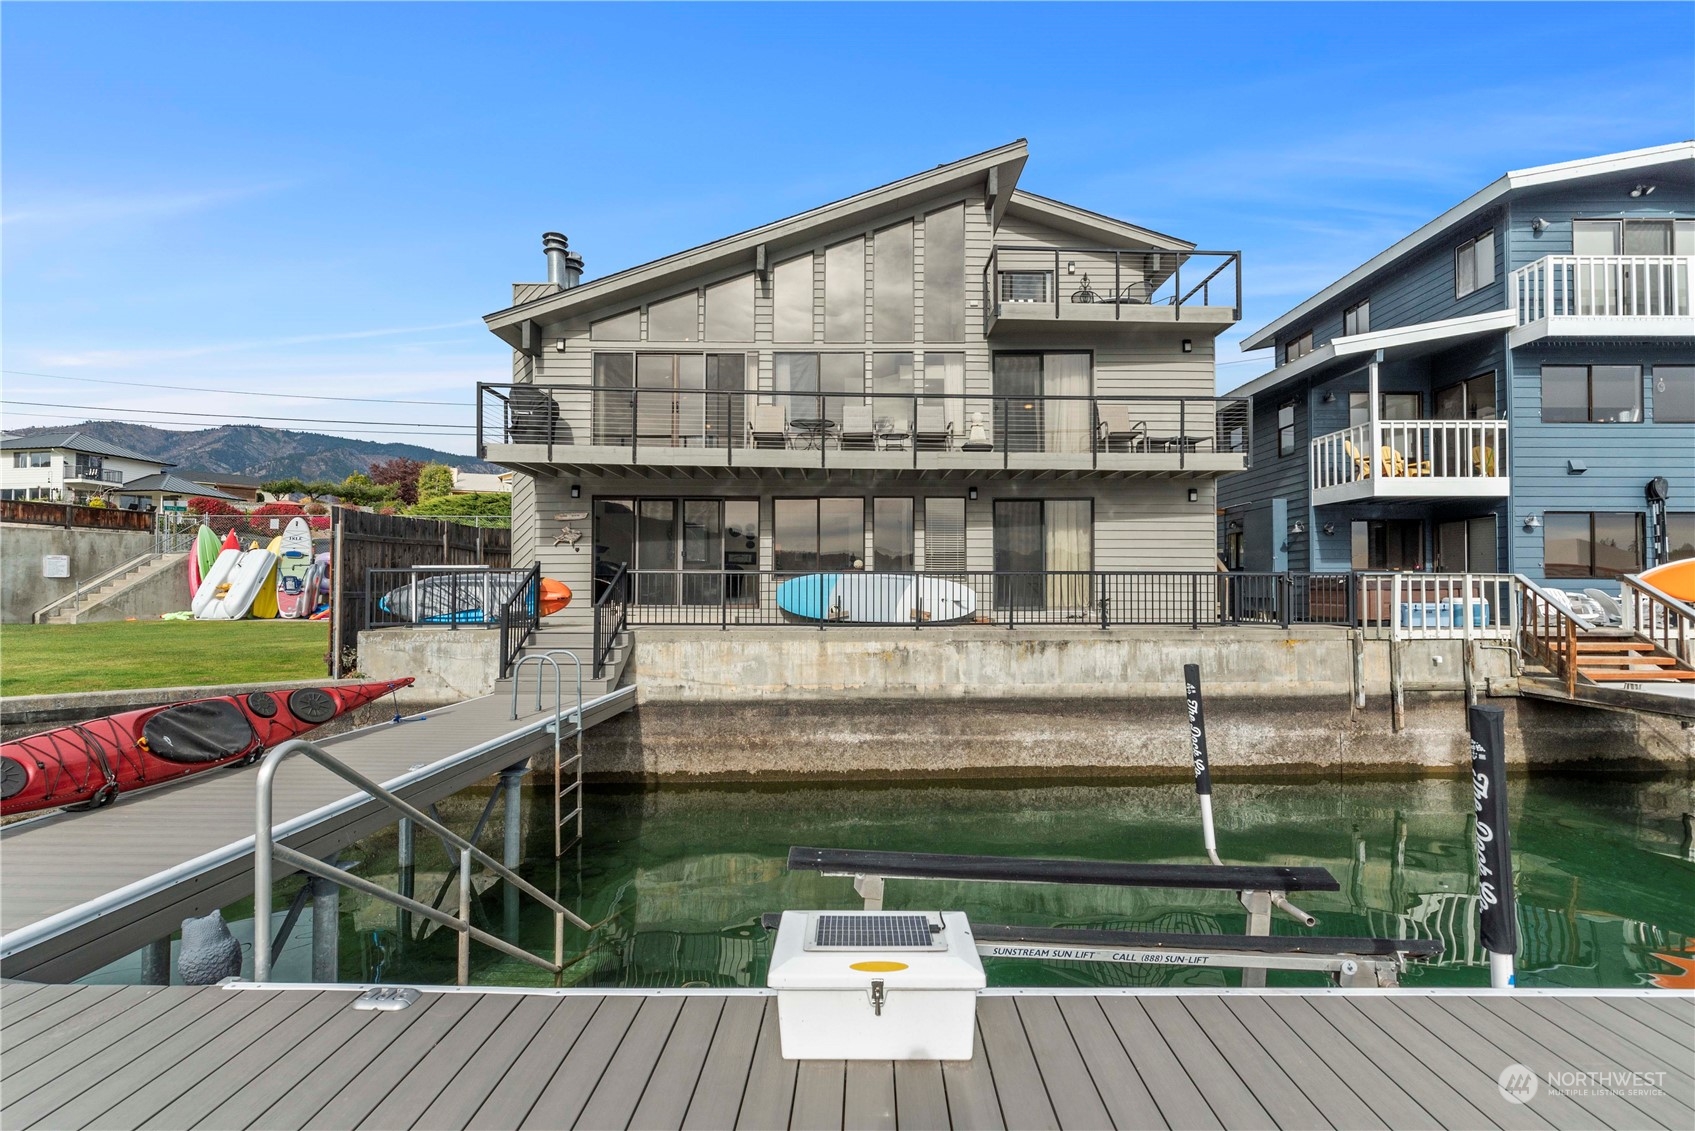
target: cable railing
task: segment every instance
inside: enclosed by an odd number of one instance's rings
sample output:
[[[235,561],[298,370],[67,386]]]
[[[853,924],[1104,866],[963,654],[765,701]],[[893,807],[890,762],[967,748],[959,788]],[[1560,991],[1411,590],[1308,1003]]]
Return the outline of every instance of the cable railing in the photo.
[[[1056,319],[1123,320],[1136,317],[1135,308],[1169,308],[1173,321],[1182,321],[1185,307],[1229,308],[1232,322],[1241,318],[1241,261],[1239,251],[1183,251],[1041,246],[1003,243],[994,246],[982,272],[983,307],[995,317],[1023,313]]]
[[[459,987],[470,984],[470,944],[473,940],[552,974],[558,986],[565,964],[564,928],[567,922],[586,932],[594,928],[558,901],[425,812],[412,805],[308,740],[292,739],[270,750],[262,760],[257,781],[254,872],[255,925],[270,924],[276,862],[383,901],[458,933],[456,979]],[[457,915],[389,890],[357,875],[275,842],[273,835],[273,784],[283,761],[296,752],[303,754],[400,816],[431,832],[458,851],[459,906]],[[482,865],[506,883],[542,903],[554,916],[554,956],[551,961],[471,924],[472,861]],[[267,925],[254,942],[254,981],[269,981],[274,957]]]
[[[807,389],[750,391],[586,385],[479,384],[478,445],[485,457],[491,444],[546,448],[546,458],[676,462],[682,453],[707,465],[1004,468],[1048,464],[1071,467],[1186,467],[1202,456],[1230,456],[1230,467],[1246,467],[1251,456],[1248,398],[946,393],[836,391],[810,383]]]

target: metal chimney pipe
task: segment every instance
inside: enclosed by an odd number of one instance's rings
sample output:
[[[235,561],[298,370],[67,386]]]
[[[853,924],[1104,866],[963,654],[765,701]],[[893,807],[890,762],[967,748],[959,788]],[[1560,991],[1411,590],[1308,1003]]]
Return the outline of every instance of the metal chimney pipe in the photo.
[[[579,284],[583,267],[583,259],[579,254],[569,251],[567,237],[557,232],[543,233],[543,248],[548,264],[548,281],[562,289],[570,289]]]

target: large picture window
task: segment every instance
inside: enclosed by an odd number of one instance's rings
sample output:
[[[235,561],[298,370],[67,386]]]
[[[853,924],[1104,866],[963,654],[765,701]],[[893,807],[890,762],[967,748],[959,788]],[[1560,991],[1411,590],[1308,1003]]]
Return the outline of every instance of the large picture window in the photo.
[[[914,225],[909,221],[875,233],[873,256],[873,339],[881,343],[904,343],[914,341],[915,319],[914,266]]]
[[[1495,277],[1494,233],[1491,229],[1458,246],[1455,250],[1455,298],[1463,297],[1492,282]]]
[[[1665,515],[1667,538],[1669,545],[1668,561],[1695,558],[1695,512],[1669,512]]]
[[[1655,365],[1652,370],[1653,418],[1656,423],[1695,423],[1695,365]]]
[[[1543,365],[1541,371],[1542,410],[1540,419],[1545,423],[1635,423],[1643,420],[1643,392],[1640,366],[1627,365]]]
[[[863,498],[777,498],[773,500],[773,547],[775,569],[786,573],[847,572],[864,568],[865,538]]]
[[[710,342],[753,342],[755,334],[755,281],[752,273],[705,288],[705,315],[706,339]]]
[[[654,342],[693,342],[699,339],[699,318],[700,300],[698,292],[692,291],[686,294],[651,304],[649,308],[648,340]]]
[[[13,463],[14,468],[43,468],[50,467],[52,462],[51,451],[35,451],[31,452],[14,452]]]
[[[963,204],[931,213],[925,217],[924,276],[924,340],[928,342],[963,342],[965,337],[965,210]]]
[[[815,341],[813,256],[805,255],[776,265],[773,274],[773,335],[776,342],[810,342]]]
[[[865,241],[861,238],[835,245],[825,250],[824,311],[824,341],[834,343],[862,343],[865,339]]]
[[[1543,517],[1544,541],[1544,576],[1551,578],[1617,578],[1643,569],[1644,517],[1640,512],[1548,512]]]

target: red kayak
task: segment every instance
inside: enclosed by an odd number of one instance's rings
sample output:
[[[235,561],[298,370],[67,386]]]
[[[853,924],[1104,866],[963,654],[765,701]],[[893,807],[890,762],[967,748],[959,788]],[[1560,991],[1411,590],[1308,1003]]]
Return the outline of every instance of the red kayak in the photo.
[[[120,792],[146,787],[235,762],[254,760],[267,749],[414,682],[411,678],[346,686],[248,694],[189,701],[115,714],[41,733],[0,745],[0,816],[62,806],[96,806],[108,803]]]

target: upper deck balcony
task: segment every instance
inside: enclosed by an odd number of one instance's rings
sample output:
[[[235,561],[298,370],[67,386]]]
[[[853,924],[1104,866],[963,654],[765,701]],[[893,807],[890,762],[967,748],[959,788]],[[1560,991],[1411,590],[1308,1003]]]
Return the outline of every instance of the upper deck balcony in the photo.
[[[1586,336],[1695,337],[1695,318],[1691,317],[1691,279],[1695,256],[1610,255],[1606,256],[1548,255],[1512,272],[1507,297],[1517,316],[1517,325],[1509,334],[1514,347],[1546,337]]]
[[[996,244],[985,266],[982,281],[986,333],[1074,331],[1085,324],[1090,331],[1131,332],[1152,327],[1171,328],[1188,324],[1215,332],[1241,319],[1241,268],[1239,251],[1151,251]]]
[[[758,391],[482,383],[479,387],[478,448],[480,457],[512,467],[625,474],[631,469],[713,469],[778,477],[818,470],[1053,471],[1149,476],[1216,475],[1242,470],[1249,462],[1249,402],[1244,398],[1008,395]]]
[[[1378,420],[1374,426],[1368,423],[1318,437],[1309,445],[1313,505],[1387,499],[1472,498],[1503,498],[1509,494],[1506,420]]]

